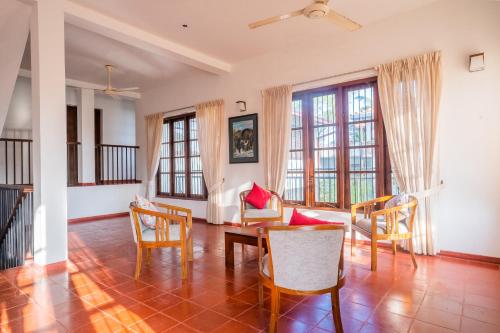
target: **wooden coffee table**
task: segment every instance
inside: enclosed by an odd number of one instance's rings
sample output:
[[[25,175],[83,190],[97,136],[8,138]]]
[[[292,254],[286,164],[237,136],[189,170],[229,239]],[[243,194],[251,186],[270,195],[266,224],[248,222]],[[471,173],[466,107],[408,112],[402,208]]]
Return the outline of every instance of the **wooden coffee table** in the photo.
[[[236,243],[254,246],[258,246],[258,239],[257,228],[261,227],[266,227],[276,225],[283,225],[282,223],[272,222],[265,222],[261,223],[256,223],[246,227],[241,228],[239,227],[227,227],[225,234],[225,263],[226,267],[234,267],[234,244]],[[266,241],[263,237],[263,247],[267,249]]]

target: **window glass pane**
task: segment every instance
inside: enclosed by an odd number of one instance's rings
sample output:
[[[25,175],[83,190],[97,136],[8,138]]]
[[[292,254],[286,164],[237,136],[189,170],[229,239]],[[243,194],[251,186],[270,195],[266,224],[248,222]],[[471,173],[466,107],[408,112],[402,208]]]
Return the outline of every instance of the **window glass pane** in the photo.
[[[190,159],[190,163],[191,173],[196,172],[201,172],[202,170],[201,162],[201,158],[199,157],[191,157]]]
[[[318,202],[329,203],[333,203],[337,201],[337,173],[327,173],[315,172],[315,201]]]
[[[170,172],[170,159],[171,155],[170,148],[170,124],[171,123],[167,122],[163,124],[162,137],[162,143],[160,149],[160,166],[159,164],[160,180],[159,191],[162,193],[170,193],[170,177],[168,173]]]
[[[180,172],[184,172],[185,170],[185,158],[174,158],[174,165],[175,171],[176,173]]]
[[[376,196],[376,173],[351,173],[350,176],[351,205],[352,204],[374,199]]]
[[[175,194],[185,194],[185,174],[178,174],[176,173],[174,177],[174,183],[175,185],[174,190]]]
[[[190,178],[191,184],[191,195],[196,195],[200,196],[203,195],[203,178],[202,173],[191,173],[191,180]]]
[[[190,140],[194,140],[198,139],[197,132],[197,123],[196,118],[190,118],[189,121],[189,136]]]
[[[331,148],[336,147],[336,126],[324,126],[320,127],[314,128],[314,148]]]
[[[184,129],[184,120],[176,120],[178,121],[174,121],[173,125],[174,129],[174,142],[181,141],[183,141],[185,136]]]
[[[291,126],[292,128],[289,149],[290,149],[285,187],[284,198],[285,200],[302,202],[305,200],[304,195],[304,170],[303,135],[302,100],[294,100],[292,103],[292,115]]]
[[[169,193],[170,191],[169,186],[170,188],[170,175],[168,174],[161,174],[160,177],[160,182],[161,192],[164,193]]]
[[[292,111],[291,128],[301,128],[302,126],[302,100],[295,100],[293,101],[292,102]]]
[[[313,124],[314,126],[318,125],[335,124],[335,94],[328,94],[325,95],[313,97]]]
[[[199,146],[198,141],[190,141],[190,156],[199,156],[200,154],[199,150]]]
[[[349,137],[349,146],[360,146],[375,145],[375,122],[364,122],[362,123],[348,124],[349,131],[348,129]]]
[[[315,171],[336,171],[337,169],[337,158],[336,151],[337,150],[334,149],[330,150],[319,150],[315,151]]]
[[[304,201],[304,172],[292,172],[289,170],[287,174],[285,189],[284,197],[286,200],[297,201]]]
[[[303,130],[301,129],[292,129],[291,134],[290,146],[290,150],[300,150],[302,149],[303,141]]]
[[[184,142],[177,142],[179,143],[174,143],[174,156],[183,157],[185,154],[184,150],[185,146],[184,147]]]
[[[398,195],[400,193],[400,189],[396,179],[395,173],[391,172],[391,185],[392,195]]]
[[[349,154],[349,165],[350,171],[376,171],[376,153],[375,148],[353,148],[355,149],[350,149]]]
[[[348,90],[347,96],[348,102],[348,122],[357,121],[367,121],[374,120],[373,97],[374,91],[373,86],[368,86],[366,87],[356,88]]]

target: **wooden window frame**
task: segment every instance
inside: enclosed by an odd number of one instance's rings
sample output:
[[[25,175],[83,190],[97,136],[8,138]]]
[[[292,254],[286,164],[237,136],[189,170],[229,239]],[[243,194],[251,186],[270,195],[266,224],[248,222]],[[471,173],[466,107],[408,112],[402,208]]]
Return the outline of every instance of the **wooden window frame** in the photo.
[[[285,200],[285,204],[290,207],[298,207],[322,210],[334,210],[345,211],[350,209],[350,203],[349,160],[348,114],[348,108],[347,93],[349,89],[358,88],[368,85],[374,87],[374,99],[373,103],[375,131],[376,168],[374,172],[376,176],[376,197],[390,195],[392,191],[390,175],[391,170],[384,125],[380,109],[376,77],[371,77],[327,86],[293,93],[293,100],[302,100],[303,141],[304,155],[304,202]],[[329,93],[335,94],[335,105],[336,147],[331,149],[336,149],[337,167],[337,203],[315,202],[314,152],[314,136],[312,100],[314,96],[318,96]]]
[[[160,197],[187,200],[194,200],[207,201],[208,193],[203,175],[202,176],[202,181],[203,195],[191,194],[191,158],[200,156],[198,155],[192,155],[191,152],[190,142],[195,140],[190,138],[190,120],[196,118],[194,113],[190,113],[163,119],[163,124],[169,124],[169,142],[168,142],[170,154],[169,160],[170,168],[168,173],[170,176],[170,192],[168,193],[161,191],[161,159],[156,176],[156,196]],[[174,153],[174,136],[173,123],[180,121],[184,121],[184,137],[182,141],[176,141],[184,143],[184,159],[185,193],[181,194],[175,192],[175,182]]]

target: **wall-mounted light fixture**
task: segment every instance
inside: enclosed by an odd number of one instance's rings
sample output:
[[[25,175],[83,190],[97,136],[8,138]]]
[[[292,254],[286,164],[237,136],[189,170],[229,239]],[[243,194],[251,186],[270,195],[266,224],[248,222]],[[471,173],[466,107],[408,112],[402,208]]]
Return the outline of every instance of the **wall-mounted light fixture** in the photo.
[[[475,54],[469,56],[469,70],[470,72],[481,71],[485,69],[484,52],[483,53],[479,53]]]
[[[236,101],[236,103],[238,106],[240,112],[244,112],[247,111],[246,106],[246,102],[241,100],[240,101]]]

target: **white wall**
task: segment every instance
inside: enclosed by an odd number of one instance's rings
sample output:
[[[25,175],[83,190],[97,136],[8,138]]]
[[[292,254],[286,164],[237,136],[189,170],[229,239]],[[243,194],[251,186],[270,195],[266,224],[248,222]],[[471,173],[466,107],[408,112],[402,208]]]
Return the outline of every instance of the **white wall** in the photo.
[[[238,99],[247,101],[248,113],[260,112],[260,90],[271,86],[308,80],[370,67],[400,58],[442,49],[443,63],[443,85],[440,121],[440,148],[441,176],[445,185],[440,195],[440,213],[435,222],[438,234],[438,249],[500,257],[500,217],[500,177],[498,172],[500,165],[500,137],[496,128],[500,120],[500,2],[487,1],[443,0],[405,14],[367,26],[356,32],[339,35],[337,39],[326,41],[321,45],[296,45],[280,52],[265,55],[235,65],[232,73],[216,76],[207,74],[187,77],[160,88],[144,92],[138,104],[137,129],[139,144],[144,147],[144,115],[163,111],[217,98],[224,98],[226,105],[226,117],[239,115],[235,103]],[[239,222],[237,193],[250,185],[251,181],[263,183],[263,163],[251,164],[229,164],[225,155],[225,221]],[[471,73],[467,69],[468,55],[484,50],[486,59],[486,71]],[[202,205],[194,201],[185,201],[185,206],[200,210]]]
[[[68,187],[68,219],[72,219],[84,217],[103,215],[127,212],[130,202],[134,200],[135,194],[139,193],[140,189],[140,184],[123,184],[121,185],[87,186],[79,187]]]
[[[127,185],[115,185],[72,187],[68,187],[68,219],[124,212],[128,210],[129,203],[140,190],[140,184],[131,184]],[[115,98],[96,93],[95,98],[95,108],[102,109],[102,143],[108,144],[131,145],[136,145],[135,101],[130,99]],[[18,76],[6,120],[3,135],[7,137],[24,138],[31,138],[31,82],[30,78]],[[77,105],[80,97],[80,88],[66,87],[66,105]],[[83,168],[95,168],[94,164],[83,163]],[[0,147],[1,153],[4,148]]]

